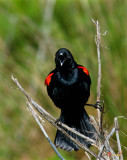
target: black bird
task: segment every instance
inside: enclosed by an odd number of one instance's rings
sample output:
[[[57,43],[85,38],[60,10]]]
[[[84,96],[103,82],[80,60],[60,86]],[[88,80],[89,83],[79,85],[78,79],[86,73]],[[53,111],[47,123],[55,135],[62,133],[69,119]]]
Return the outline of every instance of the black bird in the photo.
[[[65,48],[60,48],[56,53],[55,58],[56,68],[52,71],[49,74],[45,80],[45,84],[47,85],[47,91],[49,96],[57,107],[61,109],[61,114],[59,120],[63,123],[64,123],[70,127],[71,127],[77,131],[90,138],[95,139],[95,129],[91,123],[90,124],[90,119],[84,108],[85,105],[90,95],[90,89],[91,81],[90,77],[89,72],[86,68],[82,66],[77,64],[72,55],[70,51]],[[76,152],[79,148],[79,147],[61,132],[57,130],[57,131],[55,139],[55,145],[60,148],[69,151],[75,150]],[[87,147],[91,147],[91,143],[69,131],[67,131],[69,135],[70,135],[74,138]]]

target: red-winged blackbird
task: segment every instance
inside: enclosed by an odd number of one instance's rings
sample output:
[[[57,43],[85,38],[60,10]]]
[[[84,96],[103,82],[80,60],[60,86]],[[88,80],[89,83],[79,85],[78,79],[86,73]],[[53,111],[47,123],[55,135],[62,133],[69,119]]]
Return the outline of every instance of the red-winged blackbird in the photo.
[[[89,71],[84,67],[76,63],[70,51],[64,48],[60,48],[56,53],[55,59],[56,67],[53,71],[51,71],[45,80],[45,84],[47,85],[47,91],[49,96],[57,107],[61,109],[61,114],[59,120],[63,123],[64,123],[70,127],[74,128],[77,131],[90,138],[95,139],[95,130],[93,126],[90,122],[90,121],[89,117],[84,108],[85,105],[90,95],[90,90],[91,80],[89,75]],[[61,132],[57,130],[56,136],[55,139],[55,145],[60,148],[69,151],[75,150],[76,152],[79,148],[79,147]],[[91,143],[78,136],[71,132],[66,130],[68,133],[70,135],[81,143],[87,147],[90,147]]]

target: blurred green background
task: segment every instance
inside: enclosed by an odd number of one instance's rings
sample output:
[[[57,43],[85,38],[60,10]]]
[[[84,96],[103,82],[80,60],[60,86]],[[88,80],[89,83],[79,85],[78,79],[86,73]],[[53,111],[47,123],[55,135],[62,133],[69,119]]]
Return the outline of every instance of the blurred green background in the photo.
[[[44,84],[45,76],[55,67],[54,62],[54,57],[55,53],[59,48],[64,47],[68,48],[72,53],[78,63],[85,66],[89,69],[92,81],[91,92],[89,103],[96,103],[97,67],[97,57],[95,39],[96,29],[91,19],[99,20],[101,28],[101,32],[104,33],[107,29],[107,36],[102,36],[101,47],[102,75],[101,92],[101,99],[105,101],[105,106],[110,108],[105,115],[104,126],[109,133],[114,125],[114,116],[126,116],[127,110],[127,0],[97,0],[27,0],[0,0],[0,160],[18,160],[56,160],[58,159],[51,147],[41,132],[40,129],[27,109],[25,99],[11,79],[12,74],[16,77],[29,94],[41,105],[54,116],[58,118],[60,112],[53,104],[47,94]],[[59,150],[64,157],[69,160],[82,160],[86,159],[84,151],[73,152],[69,153]],[[123,133],[127,133],[127,121],[119,118],[120,130],[120,138],[122,145],[127,146],[127,136]],[[54,140],[56,130],[47,121],[44,126],[52,141]],[[89,107],[87,107],[88,113],[94,115],[96,118],[96,110]],[[113,149],[117,152],[117,144],[111,140]],[[127,151],[122,147],[124,159],[127,159]],[[112,138],[116,140],[115,135]]]

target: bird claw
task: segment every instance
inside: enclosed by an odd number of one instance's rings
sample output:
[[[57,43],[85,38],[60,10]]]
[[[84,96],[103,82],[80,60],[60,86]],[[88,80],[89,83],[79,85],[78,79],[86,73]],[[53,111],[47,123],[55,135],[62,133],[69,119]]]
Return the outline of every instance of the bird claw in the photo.
[[[101,102],[103,104],[103,101],[97,101],[95,104],[95,108],[100,110],[102,113],[103,109],[103,106],[102,107]]]
[[[95,104],[95,108],[100,110],[102,113],[103,109],[103,106],[100,104],[104,102],[102,101],[97,101]]]
[[[103,106],[99,103],[103,103],[103,101],[98,101],[94,104],[87,104],[85,105],[91,106],[95,108],[101,110],[99,111],[103,112]]]
[[[106,113],[109,109],[108,107],[104,112],[104,101],[97,101],[95,104],[95,108],[100,110],[102,113]],[[101,102],[102,104],[103,105],[100,104]]]

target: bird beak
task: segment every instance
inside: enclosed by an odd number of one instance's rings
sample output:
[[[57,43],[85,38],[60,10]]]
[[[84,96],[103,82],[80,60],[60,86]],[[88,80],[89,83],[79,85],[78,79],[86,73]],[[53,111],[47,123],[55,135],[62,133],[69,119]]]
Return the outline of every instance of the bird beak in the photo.
[[[63,66],[64,62],[65,61],[63,56],[65,55],[61,52],[60,55],[60,66]]]
[[[60,66],[62,67],[64,63],[64,60],[60,61]]]

